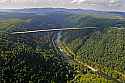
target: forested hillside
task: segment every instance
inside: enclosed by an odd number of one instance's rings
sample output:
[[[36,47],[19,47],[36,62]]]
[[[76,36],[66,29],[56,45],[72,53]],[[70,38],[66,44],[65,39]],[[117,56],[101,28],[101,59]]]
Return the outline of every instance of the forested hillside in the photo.
[[[121,13],[109,12],[93,11],[78,10],[58,9],[53,9],[49,8],[51,9],[35,9],[19,10],[9,10],[6,12],[4,11],[3,13],[1,10],[0,15],[0,20],[17,19],[17,18],[23,20],[27,20],[27,22],[22,25],[18,26],[17,29],[18,31],[31,30],[41,29],[52,28],[66,28],[79,27],[77,28],[89,27],[106,28],[110,26],[113,27],[124,27],[125,25],[125,16]],[[10,12],[10,11],[14,11],[15,12]]]
[[[110,27],[108,26],[115,27],[123,27],[125,26],[124,22],[125,24],[125,18],[121,17],[109,17],[111,18],[105,17],[101,17],[93,15],[91,15],[87,14],[87,15],[82,14],[78,14],[62,13],[50,13],[52,14],[39,15],[35,15],[30,18],[29,17],[30,21],[29,23],[26,23],[20,27],[18,28],[24,27],[24,29],[29,30],[29,29],[33,30],[35,29],[39,29],[44,28],[42,29],[51,28],[70,28],[68,27],[72,28],[76,27],[81,28],[86,27],[90,27],[105,28]]]
[[[0,83],[124,83],[125,81],[125,55],[124,57],[125,51],[125,28],[124,30],[125,24],[125,18],[124,13],[116,12],[105,12],[93,11],[89,10],[87,11],[83,10],[53,9],[25,9],[23,10],[5,10],[0,12]],[[22,31],[34,30],[45,29],[54,29],[56,28],[83,28],[81,30],[56,31],[50,32],[42,32],[22,34],[12,34],[13,32]],[[86,27],[91,27],[87,29],[83,29]]]
[[[62,40],[62,46],[63,48],[67,48],[67,50],[71,50],[68,52],[73,52],[71,53],[73,57],[78,59],[84,63],[86,63],[98,69],[107,73],[113,77],[117,79],[125,80],[125,67],[124,69],[125,59],[124,50],[125,42],[124,44],[125,38],[125,29],[121,28],[109,28],[107,29],[101,30],[97,30],[93,32],[86,36],[86,33],[86,32],[77,31],[73,33],[67,32],[61,33],[64,35],[61,40]],[[81,34],[85,34],[85,35],[81,35]],[[65,35],[66,33],[66,37]],[[78,34],[80,35],[77,35]]]
[[[54,48],[51,44],[52,44],[46,37],[42,37],[41,36],[42,40],[41,42],[39,36],[41,35],[37,34],[38,36],[34,37],[35,35],[35,34],[32,35],[33,34],[27,35],[16,35],[9,33],[12,32],[15,28],[16,27],[12,27],[12,29],[10,24],[12,23],[12,25],[17,25],[17,26],[23,22],[21,20],[21,22],[17,20],[9,21],[5,23],[5,22],[0,24],[6,27],[2,27],[1,25],[0,40],[0,83],[40,83],[53,83],[66,82],[69,80],[73,79],[74,72],[72,67],[66,63],[61,59]],[[43,40],[45,40],[47,41],[43,41]]]

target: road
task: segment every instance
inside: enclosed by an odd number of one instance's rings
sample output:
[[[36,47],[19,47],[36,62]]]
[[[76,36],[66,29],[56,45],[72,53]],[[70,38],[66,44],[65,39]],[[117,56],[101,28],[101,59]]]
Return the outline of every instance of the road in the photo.
[[[34,30],[27,31],[17,32],[13,32],[10,34],[22,34],[33,33],[42,32],[46,32],[59,31],[63,31],[72,30],[76,30],[89,29],[96,29],[98,27],[85,27],[81,28],[65,28],[55,29],[57,28],[51,29],[46,29]],[[112,28],[121,29],[125,29],[125,28],[118,28],[114,27]]]
[[[89,29],[96,29],[96,27],[85,27],[83,28],[66,28],[54,29],[46,29],[34,30],[21,32],[13,32],[10,34],[22,34],[33,33],[42,32],[46,32],[59,31],[63,31],[72,30],[76,30]]]

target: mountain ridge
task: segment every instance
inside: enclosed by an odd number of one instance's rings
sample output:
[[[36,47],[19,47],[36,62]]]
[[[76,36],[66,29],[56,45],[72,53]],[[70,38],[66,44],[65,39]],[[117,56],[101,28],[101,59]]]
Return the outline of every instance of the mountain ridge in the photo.
[[[87,9],[75,9],[61,8],[26,8],[22,9],[0,9],[1,12],[21,12],[25,13],[23,12],[28,13],[32,13],[30,12],[35,13],[44,13],[40,11],[48,12],[52,12],[56,11],[56,12],[60,11],[67,12],[78,13],[82,13],[86,12],[90,13],[95,12],[108,13],[117,13],[115,14],[125,13],[125,12],[109,11],[105,11],[93,10],[89,9],[91,10]]]

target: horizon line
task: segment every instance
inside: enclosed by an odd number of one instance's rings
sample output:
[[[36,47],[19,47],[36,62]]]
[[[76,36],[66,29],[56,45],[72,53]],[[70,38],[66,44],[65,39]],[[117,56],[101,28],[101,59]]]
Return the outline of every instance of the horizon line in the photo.
[[[21,8],[0,8],[0,10],[15,10],[28,9],[50,9],[48,8],[53,9],[67,9],[72,10],[70,9],[83,10],[87,10],[96,11],[109,12],[125,12],[125,11],[121,11],[115,10],[117,11],[113,10],[102,10],[94,9],[80,8],[73,8],[59,7],[25,7]]]

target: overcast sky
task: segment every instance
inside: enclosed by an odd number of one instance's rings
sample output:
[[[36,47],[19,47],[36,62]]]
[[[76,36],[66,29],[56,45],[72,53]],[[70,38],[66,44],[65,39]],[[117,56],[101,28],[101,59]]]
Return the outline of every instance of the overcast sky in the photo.
[[[87,9],[91,9],[110,11],[124,11],[125,13],[125,0],[0,0],[0,8],[42,8],[40,7],[44,8],[42,7],[46,8],[45,7],[63,8],[76,8]]]

